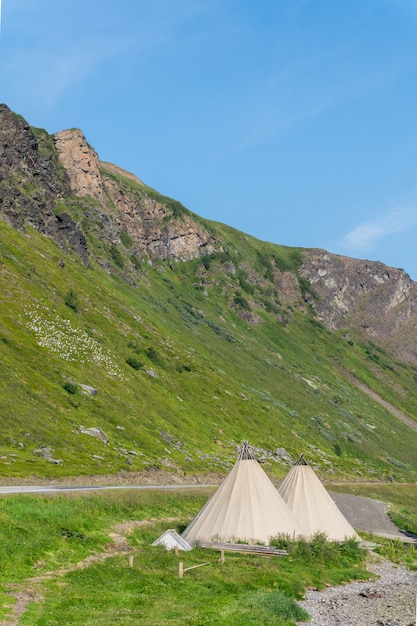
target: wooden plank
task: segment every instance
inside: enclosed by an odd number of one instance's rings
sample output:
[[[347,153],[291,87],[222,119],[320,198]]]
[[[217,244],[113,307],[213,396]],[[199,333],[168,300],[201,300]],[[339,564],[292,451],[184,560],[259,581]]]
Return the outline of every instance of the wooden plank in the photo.
[[[225,551],[247,553],[270,555],[287,556],[288,552],[285,550],[279,549],[269,546],[242,544],[215,542],[212,543],[208,542],[199,542],[200,547],[210,549]]]
[[[178,572],[179,578],[183,578],[185,572],[197,568],[211,564],[210,562],[203,563],[192,566],[185,568],[183,562],[180,561],[179,564]]]

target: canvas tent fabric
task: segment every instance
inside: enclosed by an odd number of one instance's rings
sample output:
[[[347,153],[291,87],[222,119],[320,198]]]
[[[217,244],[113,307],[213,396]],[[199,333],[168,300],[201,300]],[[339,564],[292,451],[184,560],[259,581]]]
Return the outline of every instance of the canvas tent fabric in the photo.
[[[329,540],[340,541],[350,538],[360,539],[356,532],[339,509],[311,467],[306,462],[302,455],[281,483],[278,490],[280,494],[289,507],[299,524],[304,528],[307,538],[311,539],[315,533],[325,533]]]
[[[181,535],[191,544],[199,542],[244,542],[252,544],[261,543],[269,545],[271,538],[279,535],[302,536],[304,533],[273,484],[257,461],[251,456],[249,445],[243,444],[238,459],[222,483]]]

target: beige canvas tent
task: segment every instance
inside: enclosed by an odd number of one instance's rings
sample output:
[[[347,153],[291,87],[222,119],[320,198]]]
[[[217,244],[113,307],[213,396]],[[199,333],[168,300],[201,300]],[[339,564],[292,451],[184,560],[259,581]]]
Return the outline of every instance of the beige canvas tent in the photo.
[[[316,533],[325,533],[329,540],[340,541],[353,537],[359,540],[360,538],[341,512],[313,470],[301,455],[297,462],[292,468],[279,486],[279,492],[298,522],[306,532],[307,538],[311,538]]]
[[[244,542],[252,544],[259,543],[269,545],[271,537],[282,535],[298,536],[304,533],[275,487],[257,461],[252,456],[248,444],[244,442],[237,460],[233,467],[222,483],[181,535],[191,544],[198,542]]]

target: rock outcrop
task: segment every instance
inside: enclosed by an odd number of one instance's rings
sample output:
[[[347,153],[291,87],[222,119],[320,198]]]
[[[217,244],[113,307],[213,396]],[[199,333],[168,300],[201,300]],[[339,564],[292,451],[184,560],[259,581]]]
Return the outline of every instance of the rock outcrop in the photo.
[[[119,230],[126,232],[132,240],[133,244],[139,254],[150,258],[163,260],[170,259],[183,261],[208,254],[214,250],[214,238],[184,209],[179,216],[175,216],[174,211],[170,206],[148,194],[144,185],[138,179],[136,185],[131,186],[119,178],[115,179],[110,175],[114,170],[103,164],[102,175],[102,187],[104,194],[110,201],[110,205],[115,207],[111,215]],[[135,183],[132,174],[128,179]],[[124,173],[122,177],[127,178]]]
[[[79,128],[57,132],[53,137],[59,154],[59,159],[67,174],[70,191],[78,197],[90,197],[96,201],[97,205],[93,211],[94,220],[98,226],[96,235],[112,244],[120,244],[120,231],[126,232],[132,241],[131,250],[140,256],[163,260],[170,259],[183,261],[212,252],[213,239],[185,209],[180,217],[174,216],[174,211],[166,204],[150,196],[145,185],[134,175],[113,164],[100,161],[97,154],[88,144]]]
[[[102,190],[100,172],[99,159],[97,154],[88,144],[82,132],[78,129],[66,130],[55,133],[54,138],[55,144],[59,154],[59,159],[67,174],[70,192],[78,196],[89,196],[95,199],[99,202],[102,202]]]
[[[57,159],[51,139],[44,131],[40,131],[38,139],[33,130],[23,118],[14,113],[3,103],[0,107],[0,216],[15,228],[23,231],[28,224],[40,232],[55,239],[62,249],[73,248],[86,263],[88,259],[87,243],[84,234],[67,212],[59,210],[59,203],[68,191],[68,181],[65,175],[59,176],[57,172]]]
[[[201,224],[183,206],[178,216],[174,208],[180,204],[153,193],[137,177],[113,164],[101,163],[96,152],[89,145],[80,129],[62,130],[51,137],[44,131],[35,132],[23,118],[15,114],[5,105],[0,105],[0,216],[14,227],[24,231],[26,224],[55,239],[64,250],[71,248],[87,263],[89,256],[86,236],[88,231],[111,246],[121,244],[121,237],[125,234],[124,244],[131,254],[152,259],[182,261],[208,254],[214,250],[214,239]],[[81,226],[74,219],[67,199],[78,197],[85,216]]]
[[[317,298],[311,298],[309,302],[321,322],[331,330],[356,329],[372,341],[392,351],[402,360],[417,363],[417,285],[403,270],[389,267],[379,262],[373,262],[335,255],[319,249],[304,252],[304,262],[299,274],[308,280],[317,294]]]
[[[49,224],[54,218],[54,212],[56,205],[56,198],[62,191],[62,186],[57,181],[51,156],[50,154],[42,155],[39,149],[39,144],[30,127],[24,119],[16,115],[5,105],[0,105],[0,209],[2,217],[16,228],[22,229],[26,221],[32,225],[41,232],[47,233]]]

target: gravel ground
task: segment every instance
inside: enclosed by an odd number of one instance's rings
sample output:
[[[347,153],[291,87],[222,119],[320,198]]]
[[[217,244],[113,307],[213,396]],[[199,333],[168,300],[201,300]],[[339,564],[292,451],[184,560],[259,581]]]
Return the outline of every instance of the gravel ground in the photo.
[[[307,590],[306,599],[299,604],[312,616],[308,626],[416,626],[416,608],[417,574],[402,567],[398,567],[386,560],[377,562],[368,564],[367,569],[380,577],[373,581],[355,582],[340,586],[327,588],[323,591]],[[306,622],[298,622],[299,626],[306,626]]]

